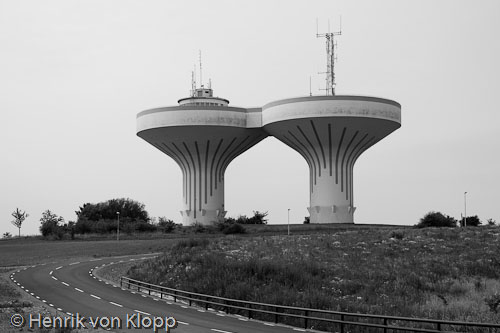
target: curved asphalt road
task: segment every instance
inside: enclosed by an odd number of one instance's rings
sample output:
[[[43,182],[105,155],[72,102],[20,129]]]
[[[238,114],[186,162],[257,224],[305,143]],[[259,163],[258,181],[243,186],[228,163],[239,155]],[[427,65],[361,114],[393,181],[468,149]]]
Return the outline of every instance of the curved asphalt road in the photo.
[[[136,324],[138,316],[147,317],[174,317],[178,323],[178,327],[169,331],[176,332],[244,333],[265,332],[289,333],[307,330],[252,320],[239,316],[229,315],[212,310],[206,311],[200,308],[188,306],[182,302],[174,303],[168,300],[161,300],[156,297],[123,289],[119,287],[100,280],[92,274],[93,269],[114,262],[147,259],[148,255],[128,256],[116,258],[105,258],[79,262],[65,262],[36,265],[17,271],[11,275],[11,279],[23,290],[60,312],[74,317],[78,314],[87,318],[117,317],[121,318],[121,329],[111,328],[115,332],[152,332],[152,329],[127,329],[127,314]],[[164,328],[157,332],[165,332]]]

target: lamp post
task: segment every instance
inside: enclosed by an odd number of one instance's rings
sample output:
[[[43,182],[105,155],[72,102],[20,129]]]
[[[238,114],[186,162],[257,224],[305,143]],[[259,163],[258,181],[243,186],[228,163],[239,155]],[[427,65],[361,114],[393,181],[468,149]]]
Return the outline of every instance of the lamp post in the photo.
[[[290,234],[290,209],[288,209],[288,237]]]
[[[117,241],[119,241],[120,224],[120,212],[116,212],[117,216]]]
[[[467,192],[464,192],[464,227],[468,226],[467,225],[467,221],[466,220],[467,216],[466,209],[467,209],[466,196]]]

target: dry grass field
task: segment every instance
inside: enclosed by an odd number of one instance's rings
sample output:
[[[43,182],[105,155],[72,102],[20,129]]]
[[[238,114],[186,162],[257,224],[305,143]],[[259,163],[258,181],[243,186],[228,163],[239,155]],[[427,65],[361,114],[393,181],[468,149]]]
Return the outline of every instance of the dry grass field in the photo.
[[[167,254],[152,260],[139,263],[129,271],[129,277],[179,289],[226,297],[267,303],[364,313],[440,319],[446,320],[500,323],[500,227],[478,227],[473,228],[411,229],[361,228],[331,230],[327,233],[285,236],[226,237],[215,240],[201,239],[180,242]]]

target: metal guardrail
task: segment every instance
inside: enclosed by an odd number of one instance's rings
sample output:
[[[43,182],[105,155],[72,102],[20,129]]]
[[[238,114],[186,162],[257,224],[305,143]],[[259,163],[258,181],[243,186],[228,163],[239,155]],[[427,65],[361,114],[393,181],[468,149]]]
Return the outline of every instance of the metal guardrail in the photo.
[[[207,311],[209,305],[223,309],[228,314],[230,309],[245,313],[250,320],[257,313],[274,316],[274,322],[278,323],[280,317],[296,318],[303,321],[302,327],[306,329],[311,328],[311,322],[317,321],[335,324],[339,327],[341,333],[347,333],[348,326],[358,326],[376,329],[375,332],[393,333],[398,331],[409,332],[425,332],[429,333],[444,332],[483,332],[491,333],[500,332],[500,324],[494,324],[470,322],[461,322],[429,319],[365,314],[353,313],[277,305],[232,299],[185,291],[144,282],[121,276],[120,283],[121,288],[134,289],[139,292],[156,293],[162,299],[169,295],[176,303],[178,299],[188,301],[190,307],[193,303],[204,306]],[[415,327],[418,322],[421,326],[425,324],[431,328]],[[453,329],[453,331],[445,330],[445,328]],[[410,326],[400,326],[404,323]]]

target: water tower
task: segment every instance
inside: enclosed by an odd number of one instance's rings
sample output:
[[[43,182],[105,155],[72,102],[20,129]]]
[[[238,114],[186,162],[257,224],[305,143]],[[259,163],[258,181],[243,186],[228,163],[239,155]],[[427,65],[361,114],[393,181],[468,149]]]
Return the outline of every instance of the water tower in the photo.
[[[180,99],[177,106],[165,107],[143,111],[137,115],[137,135],[148,142],[167,155],[174,159],[181,169],[183,177],[183,207],[181,211],[183,225],[189,225],[195,223],[207,224],[222,221],[226,213],[224,202],[224,172],[232,160],[267,136],[261,128],[260,109],[248,109],[228,106],[230,102],[225,98],[214,97],[210,84],[207,89],[203,85],[197,88],[193,79],[193,88],[189,97]]]
[[[266,104],[262,109],[262,121],[265,131],[291,147],[304,157],[310,168],[310,204],[308,208],[311,223],[354,223],[353,215],[355,210],[353,198],[353,169],[356,161],[362,153],[386,136],[401,126],[401,105],[391,100],[371,97],[334,95],[336,96],[314,96],[281,100]]]

